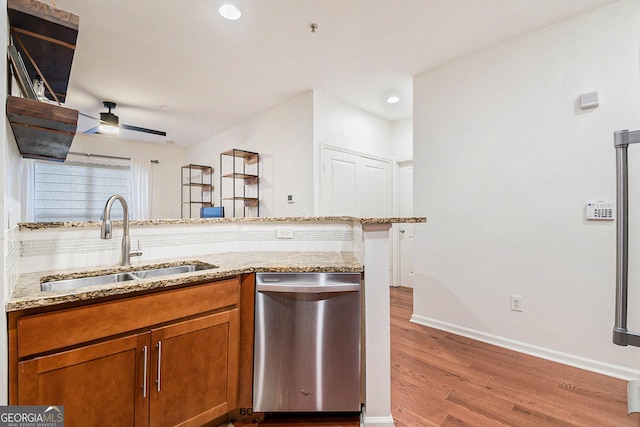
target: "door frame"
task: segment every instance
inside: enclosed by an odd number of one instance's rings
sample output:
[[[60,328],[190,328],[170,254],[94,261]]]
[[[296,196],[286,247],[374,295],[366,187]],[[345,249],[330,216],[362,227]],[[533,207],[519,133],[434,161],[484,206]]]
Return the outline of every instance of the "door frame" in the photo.
[[[391,286],[395,287],[399,287],[401,283],[400,246],[400,226],[403,224],[393,224],[391,229],[392,261],[392,269]],[[397,159],[393,162],[392,169],[393,199],[393,213],[395,217],[399,217],[400,201],[400,181],[399,177],[400,173],[400,167],[411,165],[413,164],[413,157],[409,158],[405,158]]]

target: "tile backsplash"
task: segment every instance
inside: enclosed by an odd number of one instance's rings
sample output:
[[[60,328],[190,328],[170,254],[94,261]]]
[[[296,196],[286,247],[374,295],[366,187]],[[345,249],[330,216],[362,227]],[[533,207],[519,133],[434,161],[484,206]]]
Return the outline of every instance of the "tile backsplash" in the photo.
[[[247,251],[348,251],[361,250],[362,232],[360,223],[298,223],[203,224],[185,224],[135,226],[130,229],[131,249],[137,248],[139,242],[144,256],[132,258],[132,263],[142,263],[180,257],[187,257],[213,253]],[[77,229],[69,228],[30,230],[20,230],[19,241],[20,271],[24,273],[42,271],[110,265],[117,265],[120,261],[120,249],[122,237],[122,227],[114,227],[113,239],[101,240],[97,226]],[[276,230],[280,228],[287,228],[293,233],[291,238],[278,238]]]
[[[17,278],[19,274],[20,258],[21,244],[20,244],[18,227],[14,225],[14,227],[4,232],[4,250],[6,255],[5,258],[5,283],[8,289],[9,294],[12,292],[15,286]]]

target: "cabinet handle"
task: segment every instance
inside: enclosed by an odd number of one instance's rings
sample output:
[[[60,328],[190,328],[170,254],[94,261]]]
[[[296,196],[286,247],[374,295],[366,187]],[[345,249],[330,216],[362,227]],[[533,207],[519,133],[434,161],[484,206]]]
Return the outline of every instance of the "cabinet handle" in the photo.
[[[158,341],[157,345],[158,349],[158,356],[157,373],[157,377],[156,381],[157,385],[157,391],[160,392],[161,390],[161,360],[162,346],[161,341]]]
[[[148,347],[145,345],[143,348],[143,355],[144,359],[143,368],[143,387],[142,385],[143,393],[143,398],[146,398],[147,392],[147,371]]]

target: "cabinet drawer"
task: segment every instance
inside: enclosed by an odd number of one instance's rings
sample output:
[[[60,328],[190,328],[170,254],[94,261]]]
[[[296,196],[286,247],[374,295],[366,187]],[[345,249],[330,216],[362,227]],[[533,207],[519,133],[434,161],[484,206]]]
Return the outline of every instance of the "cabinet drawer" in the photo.
[[[70,309],[24,317],[18,320],[18,357],[20,358],[111,336],[218,309],[239,304],[240,282],[238,276],[230,279],[178,289],[162,291],[154,294],[134,297]]]

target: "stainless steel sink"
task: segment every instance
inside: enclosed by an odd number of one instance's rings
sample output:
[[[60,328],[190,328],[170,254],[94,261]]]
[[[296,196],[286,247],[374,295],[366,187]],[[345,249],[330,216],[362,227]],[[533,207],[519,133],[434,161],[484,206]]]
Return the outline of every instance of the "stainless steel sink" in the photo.
[[[169,275],[180,274],[216,268],[216,266],[208,266],[197,264],[187,264],[176,266],[150,269],[144,270],[138,270],[131,272],[136,276],[141,279],[146,279],[160,277]]]
[[[173,266],[153,268],[149,267],[143,269],[111,274],[52,281],[45,282],[40,285],[41,291],[56,291],[73,290],[89,286],[110,284],[139,279],[149,279],[178,274],[182,274],[191,272],[218,268],[218,266],[207,264],[202,264],[188,263],[186,264]]]
[[[138,278],[129,272],[124,272],[122,273],[118,273],[106,275],[77,278],[45,282],[40,285],[42,291],[52,291],[71,290],[89,286],[109,284],[122,282],[136,279]]]

